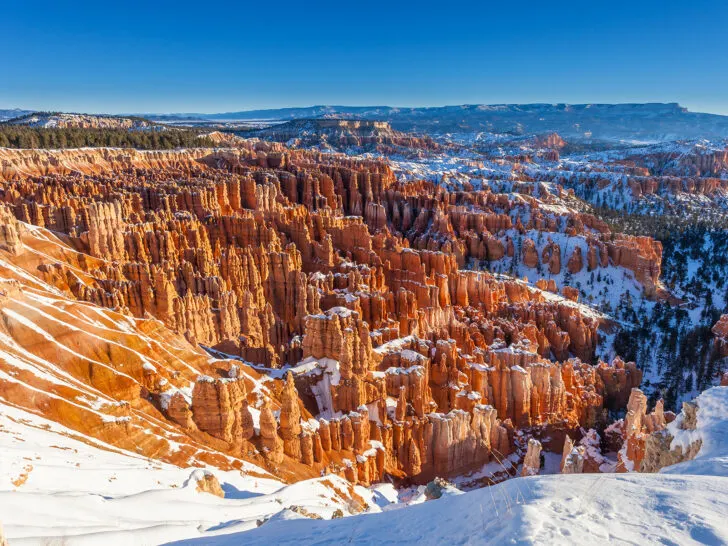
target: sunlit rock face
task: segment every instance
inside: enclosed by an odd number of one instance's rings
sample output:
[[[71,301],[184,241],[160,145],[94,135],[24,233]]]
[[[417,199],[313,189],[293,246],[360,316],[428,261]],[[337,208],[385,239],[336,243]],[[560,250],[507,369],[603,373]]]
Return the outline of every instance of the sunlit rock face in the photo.
[[[537,285],[467,267],[473,260],[521,259],[526,266],[556,275],[618,267],[631,272],[649,296],[656,293],[662,248],[649,238],[614,236],[594,216],[549,205],[557,196],[497,193],[484,188],[452,192],[428,182],[399,182],[386,162],[289,148],[279,144],[241,140],[234,149],[149,152],[101,149],[54,152],[1,150],[0,259],[0,393],[4,400],[42,414],[88,436],[174,463],[194,461],[240,469],[242,460],[251,460],[290,481],[332,472],[364,485],[392,476],[420,483],[474,469],[517,452],[515,433],[545,426],[564,431],[604,427],[608,411],[628,408],[627,429],[651,431],[640,402],[629,399],[642,377],[634,363],[594,359],[602,317],[579,304],[579,290],[542,279]],[[538,473],[541,446],[529,443],[525,453],[524,474]],[[568,454],[574,472],[585,464]],[[632,461],[641,448],[627,448]],[[578,246],[560,243],[567,236]]]

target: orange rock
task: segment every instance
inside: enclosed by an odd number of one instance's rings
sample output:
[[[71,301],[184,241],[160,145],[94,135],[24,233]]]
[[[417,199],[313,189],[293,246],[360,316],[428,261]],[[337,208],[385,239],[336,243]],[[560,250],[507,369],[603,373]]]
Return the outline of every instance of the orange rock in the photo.
[[[595,217],[574,212],[547,214],[542,205],[556,202],[548,184],[518,182],[510,194],[475,189],[468,182],[458,193],[424,180],[401,185],[386,162],[290,148],[277,143],[215,137],[232,149],[143,152],[130,150],[0,151],[0,251],[3,261],[0,289],[1,348],[19,356],[13,343],[73,377],[59,397],[54,387],[5,362],[0,369],[19,381],[0,383],[8,401],[107,442],[178,464],[189,461],[231,468],[248,459],[289,481],[336,471],[361,484],[382,480],[388,474],[418,481],[471,471],[514,450],[514,430],[528,427],[589,428],[604,422],[605,409],[620,409],[642,377],[632,362],[590,365],[597,346],[598,319],[583,314],[578,306],[549,297],[541,291],[558,292],[555,280],[538,279],[535,290],[526,283],[464,268],[515,254],[514,241],[505,230],[517,230],[525,266],[547,265],[551,275],[561,272],[561,248],[551,239],[540,257],[530,232],[560,233],[580,238],[566,265],[572,273],[583,270],[582,247],[587,248],[587,268],[605,267],[608,261],[630,269],[649,291],[658,282],[660,250],[651,240],[614,235]],[[79,411],[76,400],[100,393],[112,400],[104,423],[91,407]],[[36,321],[57,340],[68,340],[70,351],[60,349],[22,321]],[[269,368],[292,367],[284,380],[260,377]],[[559,141],[550,137],[544,156],[552,158]],[[255,368],[225,358],[225,353],[256,364]],[[253,427],[253,410],[260,410],[259,433]],[[575,289],[563,287],[564,297],[578,299]],[[179,453],[166,442],[172,430]],[[534,446],[527,466],[535,469]],[[219,358],[209,359],[200,344]]]
[[[570,273],[575,274],[581,271],[583,267],[583,263],[581,247],[577,246],[574,250],[571,256],[568,261],[567,268]]]

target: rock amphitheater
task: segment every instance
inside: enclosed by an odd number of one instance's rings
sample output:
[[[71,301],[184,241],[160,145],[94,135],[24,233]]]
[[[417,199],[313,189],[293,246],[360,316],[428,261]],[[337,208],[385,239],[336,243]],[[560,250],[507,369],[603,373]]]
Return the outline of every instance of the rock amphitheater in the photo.
[[[658,296],[662,246],[650,238],[614,234],[597,218],[558,205],[562,198],[538,183],[506,195],[485,190],[451,191],[428,182],[399,182],[386,162],[299,150],[272,143],[246,141],[231,149],[146,152],[112,149],[50,151],[0,150],[0,392],[2,402],[57,421],[89,444],[97,441],[178,465],[240,469],[247,460],[290,482],[332,473],[363,485],[385,480],[419,483],[464,474],[509,457],[522,461],[524,474],[537,472],[540,449],[563,454],[564,472],[600,471],[598,431],[609,436],[624,468],[650,458],[649,435],[669,422],[659,406],[651,415],[638,390],[642,375],[633,362],[601,362],[594,356],[604,318],[578,302],[579,291],[542,280],[535,284],[469,267],[471,263],[516,255],[527,266],[574,273],[617,267],[632,275],[650,297]],[[525,234],[536,232],[549,241],[540,253],[530,237],[514,245],[512,230]],[[554,234],[566,234],[579,244],[561,249]],[[626,420],[611,425],[609,412],[628,410]]]

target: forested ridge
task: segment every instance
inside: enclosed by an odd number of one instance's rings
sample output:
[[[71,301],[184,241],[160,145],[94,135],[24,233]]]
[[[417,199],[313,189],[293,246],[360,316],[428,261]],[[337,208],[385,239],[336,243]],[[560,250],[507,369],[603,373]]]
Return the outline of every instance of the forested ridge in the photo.
[[[139,130],[131,131],[127,129],[67,128],[41,128],[4,124],[0,124],[0,147],[31,149],[57,149],[87,147],[108,147],[131,148],[144,150],[159,149],[172,149],[180,147],[215,147],[215,143],[203,135],[204,131],[200,130],[172,128]]]
[[[624,293],[613,314],[623,325],[614,340],[613,350],[627,360],[634,360],[645,372],[644,386],[651,394],[651,399],[664,398],[668,408],[679,410],[679,402],[710,386],[721,372],[728,370],[728,364],[714,352],[712,327],[723,313],[728,312],[728,216],[712,210],[697,214],[692,213],[682,214],[648,215],[630,214],[615,210],[599,208],[594,212],[610,224],[613,231],[654,237],[663,244],[663,255],[661,279],[665,287],[677,298],[679,303],[636,301]]]

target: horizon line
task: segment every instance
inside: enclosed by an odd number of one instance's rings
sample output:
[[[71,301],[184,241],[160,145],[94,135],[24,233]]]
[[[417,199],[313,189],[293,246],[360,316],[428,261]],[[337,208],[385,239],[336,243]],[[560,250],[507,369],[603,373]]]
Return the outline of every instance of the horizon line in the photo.
[[[0,108],[0,110],[16,110],[29,113],[49,113],[87,115],[134,116],[153,115],[182,116],[199,115],[203,116],[233,114],[252,112],[291,110],[300,110],[316,108],[366,108],[419,109],[440,109],[460,107],[472,107],[485,106],[489,107],[508,106],[626,106],[630,105],[643,106],[658,105],[669,106],[673,105],[683,109],[688,113],[727,116],[728,112],[721,113],[699,110],[692,110],[688,107],[681,105],[679,101],[650,101],[644,102],[636,101],[626,102],[510,102],[486,103],[468,103],[414,106],[383,104],[340,104],[328,103],[311,104],[304,106],[288,106],[211,111],[206,112],[190,110],[182,111],[115,111],[69,111],[50,109],[37,109],[18,107]]]

